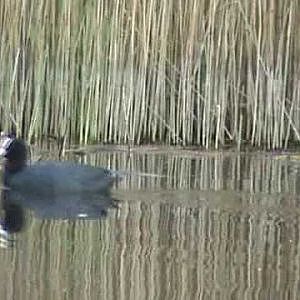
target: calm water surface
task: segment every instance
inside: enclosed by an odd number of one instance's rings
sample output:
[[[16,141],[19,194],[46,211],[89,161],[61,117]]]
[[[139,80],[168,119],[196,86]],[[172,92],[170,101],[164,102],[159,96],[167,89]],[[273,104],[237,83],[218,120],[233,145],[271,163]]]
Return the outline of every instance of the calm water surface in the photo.
[[[0,250],[1,284],[0,299],[220,299],[299,299],[300,285],[300,161],[298,156],[273,156],[269,154],[256,154],[244,155],[215,153],[193,157],[188,155],[133,154],[128,161],[124,153],[89,154],[80,158],[71,155],[68,159],[125,171],[129,174],[113,189],[113,196],[120,200],[119,209],[109,208],[107,215],[94,220],[66,220],[37,217],[33,211],[26,212],[27,224],[23,231],[15,235],[15,247]]]

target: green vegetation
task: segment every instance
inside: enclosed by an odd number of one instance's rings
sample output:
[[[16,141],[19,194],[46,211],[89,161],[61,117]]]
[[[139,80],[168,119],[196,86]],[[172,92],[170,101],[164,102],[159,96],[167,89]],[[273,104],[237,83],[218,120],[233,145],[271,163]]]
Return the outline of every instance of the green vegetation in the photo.
[[[300,2],[296,0],[277,1],[273,0],[217,0],[213,1],[205,0],[116,0],[112,1],[74,0],[35,0],[27,1],[12,0],[0,2],[0,116],[2,130],[14,129],[29,140],[46,136],[65,137],[66,141],[84,143],[93,141],[115,143],[158,143],[187,145],[192,144],[217,148],[230,142],[239,147],[244,140],[255,146],[271,149],[287,147],[289,142],[298,142],[300,138]]]

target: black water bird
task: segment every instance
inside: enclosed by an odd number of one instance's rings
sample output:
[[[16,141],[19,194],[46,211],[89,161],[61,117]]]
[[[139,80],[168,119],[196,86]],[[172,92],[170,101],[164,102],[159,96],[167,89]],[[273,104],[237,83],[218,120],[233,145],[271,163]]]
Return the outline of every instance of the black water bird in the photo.
[[[54,161],[42,161],[29,165],[27,162],[28,151],[26,143],[23,140],[7,135],[1,137],[0,153],[4,158],[4,185],[6,190],[5,197],[16,203],[20,204],[35,211],[38,216],[42,218],[97,218],[106,215],[107,208],[112,207],[116,207],[116,200],[111,197],[110,191],[114,182],[120,179],[119,173],[103,168],[95,167],[68,162]]]

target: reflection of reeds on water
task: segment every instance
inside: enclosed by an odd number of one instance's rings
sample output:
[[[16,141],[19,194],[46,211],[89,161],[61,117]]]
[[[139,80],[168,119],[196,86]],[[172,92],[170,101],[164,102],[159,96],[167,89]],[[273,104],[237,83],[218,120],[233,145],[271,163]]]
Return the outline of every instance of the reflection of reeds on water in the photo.
[[[263,154],[257,153],[249,154],[219,153],[188,156],[179,153],[176,155],[169,155],[143,154],[133,153],[128,161],[126,153],[112,153],[92,154],[87,156],[82,161],[93,165],[106,166],[114,170],[124,170],[126,175],[123,180],[117,186],[124,189],[190,189],[219,191],[223,190],[242,191],[252,193],[264,193],[268,194],[281,193],[295,194],[299,193],[300,169],[300,162],[290,160],[289,157],[279,156],[277,157],[267,153]]]
[[[103,153],[99,155],[87,155],[83,161],[95,165],[108,166],[116,170],[124,169],[135,174],[124,178],[115,192],[121,196],[120,209],[110,211],[107,218],[90,222],[82,221],[45,221],[29,219],[26,231],[20,235],[15,248],[10,251],[0,251],[1,279],[0,299],[7,299],[188,299],[297,299],[299,292],[300,267],[299,263],[300,243],[299,239],[300,225],[297,188],[297,169],[292,162],[261,155],[233,155],[219,154],[194,158],[151,154],[146,155],[134,154],[127,163],[125,153]],[[140,172],[161,175],[165,177],[137,176]]]
[[[191,0],[187,1],[133,0],[100,1],[66,0],[62,1],[46,0],[25,1],[0,1],[0,107],[1,126],[6,130],[13,127],[29,139],[52,135],[69,139],[75,142],[86,143],[92,140],[116,143],[133,143],[157,142],[169,144],[195,144],[207,147],[218,147],[227,141],[231,141],[240,146],[244,140],[254,145],[270,148],[279,148],[287,146],[289,141],[299,141],[300,135],[299,34],[300,7],[298,0],[272,1],[227,1]]]
[[[120,196],[120,208],[110,210],[106,219],[90,221],[52,221],[29,218],[26,230],[19,236],[14,248],[8,251],[0,251],[1,282],[0,299],[38,300],[43,299],[217,299],[297,299],[300,291],[298,283],[300,279],[300,254],[299,165],[287,157],[276,157],[269,154],[255,154],[213,153],[190,156],[184,154],[170,155],[132,153],[128,160],[127,153],[104,152],[73,158],[80,162],[125,171],[126,175],[114,192]]]
[[[299,287],[296,283],[300,278],[299,265],[299,216],[287,220],[261,211],[254,215],[240,211],[238,213],[204,206],[196,208],[181,207],[173,203],[153,203],[128,201],[124,203],[120,211],[113,211],[108,219],[95,222],[69,222],[31,221],[28,229],[18,241],[18,247],[9,252],[0,252],[1,266],[0,278],[2,285],[0,292],[0,299],[29,299],[127,299],[296,299],[299,294]]]

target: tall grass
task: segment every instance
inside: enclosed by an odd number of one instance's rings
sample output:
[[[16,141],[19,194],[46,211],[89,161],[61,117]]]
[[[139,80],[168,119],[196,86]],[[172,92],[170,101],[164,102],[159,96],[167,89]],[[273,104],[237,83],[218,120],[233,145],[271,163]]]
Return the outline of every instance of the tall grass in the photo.
[[[299,0],[276,1],[272,0],[253,1],[239,0],[235,1],[223,0],[216,1],[200,0],[177,1],[140,0],[90,1],[76,0],[40,0],[22,1],[0,1],[0,109],[1,125],[4,130],[13,129],[30,140],[46,136],[54,136],[72,142],[86,143],[94,141],[108,143],[160,143],[186,145],[190,144],[218,148],[228,143],[240,145],[245,141],[257,146],[271,149],[287,147],[289,142],[300,141],[300,6]]]

